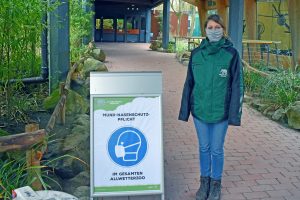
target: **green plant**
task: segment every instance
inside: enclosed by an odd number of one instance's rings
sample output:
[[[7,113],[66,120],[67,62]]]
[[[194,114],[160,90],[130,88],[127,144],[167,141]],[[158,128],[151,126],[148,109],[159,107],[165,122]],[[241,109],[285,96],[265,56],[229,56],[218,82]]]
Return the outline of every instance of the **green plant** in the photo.
[[[13,189],[27,185],[26,170],[26,161],[25,159],[19,160],[7,159],[5,160],[0,160],[1,169],[0,170],[0,197],[4,199],[10,199],[11,197],[11,192]]]
[[[176,41],[176,52],[178,53],[182,53],[188,50],[188,46],[187,42],[186,42],[183,40],[180,40]]]
[[[80,162],[86,166],[89,167],[87,163],[80,159],[71,155],[67,154],[56,158],[51,160],[45,160],[41,161],[41,166],[36,166],[28,167],[26,163],[26,159],[25,155],[19,155],[14,158],[8,152],[5,158],[0,159],[0,199],[11,199],[11,191],[17,188],[32,184],[36,179],[36,178],[28,179],[28,170],[41,169],[41,174],[37,177],[41,183],[44,189],[51,189],[50,182],[54,182],[56,184],[61,188],[58,182],[51,178],[51,174],[53,174],[53,170],[48,167],[50,163],[56,162],[67,157],[69,157]]]
[[[41,63],[41,33],[46,24],[42,24],[42,19],[45,13],[55,8],[58,4],[48,5],[48,0],[11,0],[9,1],[0,1],[0,28],[1,32],[0,37],[0,119],[6,118],[4,120],[15,119],[18,121],[24,121],[26,117],[24,111],[25,110],[29,110],[33,107],[28,105],[36,102],[26,101],[32,98],[27,96],[21,97],[18,96],[21,92],[23,85],[20,81],[11,82],[10,80],[13,79],[19,80],[23,78],[39,76],[40,75]]]
[[[267,76],[267,81],[265,85],[262,85],[261,97],[267,102],[276,106],[284,107],[285,108],[296,101],[299,94],[299,92],[297,88],[300,84],[300,74],[297,74],[290,71],[282,71],[282,72],[271,74],[268,78]]]
[[[19,82],[19,84],[15,84],[9,87],[4,86],[0,88],[0,118],[2,122],[8,121],[12,120],[17,123],[28,123],[30,119],[28,115],[30,113],[38,111],[42,109],[42,100],[48,95],[47,90],[47,83],[35,86],[31,85],[25,86]],[[10,92],[11,89],[14,92]]]
[[[160,48],[162,48],[162,41],[160,40],[153,40],[153,42],[152,40],[149,48],[155,51],[156,51]]]
[[[175,51],[175,43],[173,42],[169,42],[168,45],[167,52],[170,53],[174,53]]]
[[[71,0],[70,3],[70,42],[71,56],[71,60],[75,62],[75,61],[79,60],[80,56],[86,51],[86,45],[83,45],[84,38],[85,39],[90,41],[91,40],[92,24],[92,18],[94,14],[91,10],[89,11],[84,10],[83,8],[91,8],[92,6],[92,2],[86,1]],[[108,26],[110,24],[104,24],[104,26]],[[108,22],[112,23],[112,20]]]
[[[40,38],[41,32],[44,26],[41,22],[42,17],[46,10],[46,1],[36,0],[32,0],[28,1],[24,0],[12,0],[8,1],[0,1],[0,28],[1,32],[0,37],[0,81],[5,82],[10,79],[15,78],[20,78],[39,75],[41,59],[40,58]]]
[[[261,93],[262,87],[266,82],[266,78],[257,73],[247,70],[245,70],[244,73],[244,83],[246,92],[254,93],[258,94]]]

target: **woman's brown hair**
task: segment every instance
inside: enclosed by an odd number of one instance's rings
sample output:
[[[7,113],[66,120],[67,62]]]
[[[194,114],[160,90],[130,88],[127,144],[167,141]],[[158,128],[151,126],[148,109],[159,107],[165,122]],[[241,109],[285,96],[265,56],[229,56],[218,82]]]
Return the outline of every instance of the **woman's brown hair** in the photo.
[[[208,22],[211,20],[221,25],[221,26],[225,31],[226,29],[226,28],[224,24],[223,20],[219,15],[216,14],[210,15],[205,22],[204,27],[205,30],[207,27]]]

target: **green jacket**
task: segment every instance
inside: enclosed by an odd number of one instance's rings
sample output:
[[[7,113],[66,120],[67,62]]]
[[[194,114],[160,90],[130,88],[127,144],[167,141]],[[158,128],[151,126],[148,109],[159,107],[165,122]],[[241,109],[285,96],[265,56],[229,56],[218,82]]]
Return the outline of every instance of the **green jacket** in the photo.
[[[227,39],[223,38],[218,42],[214,42],[210,43],[207,39],[203,40],[199,47],[192,51],[189,63],[187,75],[183,91],[180,111],[178,119],[180,120],[187,121],[191,112],[194,117],[208,123],[216,123],[221,121],[227,119],[229,124],[239,126],[241,121],[242,105],[244,92],[243,81],[243,70],[238,52],[233,46],[231,42]]]

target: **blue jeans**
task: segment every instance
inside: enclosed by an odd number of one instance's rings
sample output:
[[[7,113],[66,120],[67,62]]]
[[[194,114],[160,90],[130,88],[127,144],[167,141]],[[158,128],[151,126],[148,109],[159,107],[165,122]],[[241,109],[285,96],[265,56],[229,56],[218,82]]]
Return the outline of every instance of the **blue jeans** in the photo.
[[[225,120],[218,123],[206,123],[198,119],[194,118],[194,122],[198,138],[199,144],[199,152],[200,162],[201,176],[210,177],[215,180],[220,180],[222,177],[223,168],[224,164],[224,143],[226,134],[228,127],[228,120]]]

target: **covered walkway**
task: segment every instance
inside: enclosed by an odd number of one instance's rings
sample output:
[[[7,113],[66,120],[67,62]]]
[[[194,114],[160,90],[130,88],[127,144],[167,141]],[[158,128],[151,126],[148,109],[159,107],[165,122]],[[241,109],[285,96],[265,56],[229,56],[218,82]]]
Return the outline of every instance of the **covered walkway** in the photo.
[[[242,123],[242,127],[230,127],[228,133],[225,146],[225,165],[222,186],[222,200],[228,200],[243,199],[300,200],[300,132],[295,131],[284,127],[277,123],[270,120],[251,108],[244,104]],[[186,73],[186,67],[177,62],[174,54],[170,54],[155,52],[149,50],[149,44],[127,43],[102,43],[98,45],[107,53],[107,66],[110,71],[162,71],[163,75],[163,109],[164,151],[165,189],[165,199],[172,200],[191,200],[195,199],[195,193],[199,186],[199,170],[197,140],[191,117],[188,123],[182,122],[177,120],[180,103],[181,94]],[[128,199],[159,199],[157,198],[135,198]],[[129,198],[115,198],[119,200]]]

